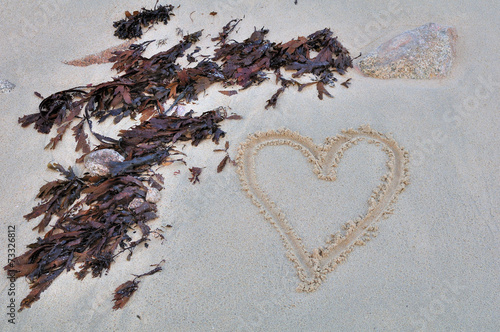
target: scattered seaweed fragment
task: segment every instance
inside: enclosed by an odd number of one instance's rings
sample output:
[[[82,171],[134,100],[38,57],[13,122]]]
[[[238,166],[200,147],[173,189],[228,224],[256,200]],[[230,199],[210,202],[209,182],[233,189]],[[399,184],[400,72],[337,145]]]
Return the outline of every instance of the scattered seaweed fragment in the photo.
[[[231,96],[237,94],[238,94],[237,90],[219,90],[219,94],[220,93],[227,96]]]
[[[230,157],[228,151],[230,145],[228,140],[225,143],[225,148],[223,149],[215,149],[214,152],[223,152],[225,153],[225,157],[222,159],[217,168],[217,173],[221,173],[229,161],[233,166],[236,166],[236,161],[235,161],[231,158]]]
[[[156,267],[155,268],[147,272],[140,275],[133,275],[136,277],[132,280],[127,281],[116,288],[115,291],[113,300],[115,303],[113,307],[114,310],[121,309],[126,305],[133,294],[137,291],[140,281],[139,279],[145,276],[149,276],[159,272],[163,269],[160,265],[165,261],[163,260],[159,264],[151,265]],[[140,316],[137,317],[140,319]]]
[[[150,10],[143,8],[139,11],[135,11],[132,13],[126,10],[125,14],[126,18],[113,23],[113,25],[116,29],[114,35],[121,39],[129,39],[142,37],[142,27],[146,28],[161,21],[166,25],[170,19],[170,16],[174,15],[172,12],[174,8],[172,5],[165,5],[156,6],[156,4],[154,9]]]
[[[190,176],[189,180],[193,185],[200,182],[199,176],[201,175],[203,169],[199,167],[192,167],[188,169],[191,173],[191,178]]]
[[[218,143],[221,137],[224,137],[225,132],[220,129],[219,123],[226,118],[226,114],[217,109],[205,112],[199,116],[195,116],[190,112],[183,116],[172,115],[168,116],[163,114],[158,115],[146,121],[127,130],[122,130],[119,135],[121,137],[119,145],[127,155],[140,156],[146,154],[162,145],[174,144],[179,141],[191,141],[192,146],[196,146],[204,139],[211,137],[213,142]]]
[[[345,87],[345,88],[349,88],[350,83],[351,84],[350,80],[351,82],[351,78],[348,78],[347,80],[341,83],[341,85]]]

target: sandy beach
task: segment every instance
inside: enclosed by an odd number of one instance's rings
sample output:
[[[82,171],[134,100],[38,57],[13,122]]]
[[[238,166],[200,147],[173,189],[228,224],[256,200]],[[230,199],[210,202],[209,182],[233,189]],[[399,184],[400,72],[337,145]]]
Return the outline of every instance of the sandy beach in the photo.
[[[148,247],[138,246],[129,262],[123,254],[116,259],[108,273],[99,278],[76,279],[73,272],[62,273],[31,308],[9,315],[12,300],[17,308],[30,289],[27,280],[0,278],[1,331],[159,331],[499,331],[500,295],[500,139],[500,73],[495,58],[500,51],[499,2],[489,1],[351,1],[235,0],[193,1],[172,2],[176,9],[168,25],[158,24],[144,33],[139,41],[154,40],[145,53],[148,57],[179,42],[178,32],[191,33],[203,29],[203,37],[198,44],[207,55],[213,48],[212,39],[230,19],[242,18],[231,38],[242,42],[256,29],[269,28],[268,40],[283,42],[329,27],[353,56],[367,53],[396,35],[431,22],[454,28],[458,36],[451,74],[441,79],[380,79],[363,76],[358,68],[350,69],[338,82],[351,78],[349,89],[338,84],[328,90],[334,96],[319,101],[315,87],[286,89],[275,108],[265,109],[266,102],[278,89],[273,78],[230,97],[219,93],[223,85],[211,86],[195,104],[185,105],[198,114],[222,106],[244,118],[237,121],[224,120],[220,127],[227,133],[218,146],[208,139],[196,147],[183,142],[175,146],[185,154],[185,164],[177,163],[158,169],[165,179],[156,219],[148,223],[153,230],[160,229],[165,239],[152,237]],[[0,12],[0,78],[16,85],[10,92],[0,93],[0,141],[2,149],[0,260],[7,265],[12,242],[18,256],[41,235],[32,229],[38,221],[27,222],[22,217],[32,210],[40,187],[58,176],[46,167],[50,161],[73,167],[79,176],[84,172],[82,164],[76,164],[75,140],[69,133],[54,150],[44,149],[51,137],[20,126],[17,118],[36,112],[41,100],[34,95],[35,91],[46,97],[64,89],[109,81],[116,76],[109,63],[80,67],[64,64],[124,43],[114,35],[113,22],[124,18],[124,12],[154,7],[156,1],[112,0],[104,2],[48,0],[41,4],[6,0]],[[113,292],[121,284],[164,260],[163,271],[144,278],[124,309],[113,310]],[[216,173],[224,152],[213,152],[229,141],[228,154],[237,162]],[[118,126],[108,121],[98,128],[101,134],[116,135]],[[200,183],[191,184],[189,167],[201,167]],[[134,121],[121,122],[118,128],[129,128]],[[334,240],[337,232],[344,232],[343,240]],[[344,248],[335,244],[345,240]]]

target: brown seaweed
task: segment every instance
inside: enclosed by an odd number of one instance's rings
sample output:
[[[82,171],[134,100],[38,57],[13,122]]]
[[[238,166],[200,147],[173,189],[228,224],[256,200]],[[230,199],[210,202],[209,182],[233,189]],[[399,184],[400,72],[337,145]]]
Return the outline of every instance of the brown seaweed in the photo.
[[[137,198],[144,198],[147,192],[147,187],[135,177],[128,175],[105,179],[80,178],[85,184],[85,188],[81,191],[87,195],[80,199],[70,208],[65,211],[52,228],[44,236],[28,246],[29,250],[20,256],[14,258],[11,265],[3,268],[16,278],[24,276],[30,281],[31,292],[21,303],[20,310],[31,307],[32,303],[38,300],[41,294],[64,270],[69,271],[74,269],[76,264],[81,264],[76,274],[79,279],[83,279],[91,271],[93,277],[99,277],[110,268],[115,256],[118,247],[131,250],[138,244],[146,240],[150,231],[146,223],[156,217],[156,204],[145,202],[137,208],[129,208],[130,203]],[[142,233],[141,239],[133,241],[127,233],[137,226]]]
[[[269,31],[265,29],[255,30],[251,36],[242,42],[227,42],[227,34],[224,30],[232,31],[239,22],[232,20],[223,30],[219,37],[214,39],[219,41],[221,45],[215,52],[213,60],[222,62],[221,68],[228,85],[235,84],[240,85],[244,89],[261,83],[268,78],[267,71],[274,71],[281,86],[267,103],[266,108],[271,106],[275,107],[278,99],[289,85],[301,85],[297,81],[282,79],[280,69],[283,68],[289,71],[294,71],[292,77],[297,78],[307,74],[315,74],[319,100],[325,95],[332,97],[330,93],[326,90],[325,85],[333,86],[337,80],[334,76],[334,72],[344,75],[348,68],[353,68],[352,59],[347,51],[329,29],[320,30],[306,37],[299,37],[283,44],[272,42],[264,38]],[[311,57],[311,51],[317,52],[316,57]]]
[[[203,169],[199,167],[193,167],[188,169],[191,173],[191,178],[190,176],[189,180],[193,185],[200,182],[199,176],[201,175]]]
[[[82,190],[86,188],[87,184],[76,176],[71,167],[67,170],[62,166],[56,163],[48,165],[49,169],[56,170],[60,172],[65,178],[64,180],[56,180],[43,185],[40,189],[37,198],[42,200],[42,203],[33,208],[32,212],[23,217],[28,221],[42,215],[44,215],[41,221],[34,229],[38,229],[39,233],[43,232],[49,223],[53,215],[61,216],[62,212],[67,210],[80,196]]]
[[[268,73],[273,70],[281,86],[266,104],[265,108],[276,107],[278,99],[289,86],[296,85],[299,91],[315,83],[320,100],[325,95],[332,97],[326,86],[333,86],[337,80],[333,72],[343,75],[352,65],[352,59],[347,51],[329,29],[320,30],[306,37],[300,37],[285,43],[275,43],[264,38],[269,31],[265,29],[255,30],[250,37],[241,42],[227,40],[230,34],[241,20],[232,20],[223,29],[219,36],[213,39],[219,45],[213,57],[195,62],[193,55],[199,48],[189,55],[196,66],[183,68],[176,62],[201,38],[201,31],[184,36],[178,43],[166,51],[158,53],[148,58],[142,55],[151,41],[138,44],[132,44],[128,50],[116,52],[110,61],[114,62],[113,68],[121,75],[108,82],[61,91],[46,98],[41,102],[38,113],[24,116],[18,120],[24,127],[33,123],[39,132],[47,134],[55,124],[58,132],[46,147],[54,149],[75,118],[79,121],[72,129],[77,143],[76,150],[86,152],[90,150],[88,132],[102,142],[110,142],[109,139],[91,130],[92,121],[96,120],[100,123],[111,117],[116,124],[126,117],[136,118],[140,114],[142,122],[155,114],[167,113],[180,102],[189,103],[195,101],[207,88],[216,83],[223,83],[227,86],[240,85],[243,89],[259,84],[268,79]],[[312,73],[316,78],[313,82],[300,83],[294,79]],[[286,79],[281,76],[281,68],[292,72],[292,79]],[[220,91],[228,96],[234,94],[236,90]],[[311,57],[311,51],[318,53],[315,57]],[[172,100],[168,109],[163,106]]]
[[[349,88],[349,87],[351,83],[350,80],[351,82],[351,78],[348,78],[347,80],[341,83],[341,85],[347,88]]]
[[[90,271],[93,277],[99,277],[110,268],[116,256],[126,251],[131,255],[135,247],[141,243],[147,244],[151,231],[147,223],[156,218],[156,204],[145,200],[149,187],[162,190],[164,180],[162,176],[152,171],[150,167],[180,160],[171,158],[181,153],[174,149],[173,145],[177,140],[190,141],[195,145],[208,138],[217,141],[224,135],[218,124],[225,116],[218,111],[209,111],[196,118],[190,114],[183,117],[159,115],[142,124],[120,133],[121,138],[115,145],[101,144],[98,148],[113,148],[126,155],[125,161],[110,165],[111,174],[107,176],[89,176],[77,177],[71,168],[65,169],[57,164],[50,164],[51,168],[59,171],[66,179],[51,182],[42,187],[38,196],[43,201],[31,213],[25,216],[28,220],[44,214],[44,217],[37,227],[41,233],[47,226],[54,215],[58,217],[54,225],[44,236],[28,246],[28,251],[12,260],[4,269],[16,278],[24,276],[30,281],[31,292],[21,303],[20,310],[30,307],[63,271],[76,270],[75,265],[79,264],[76,276],[82,280]],[[141,230],[140,238],[132,239],[129,233],[137,228]],[[191,168],[194,172],[192,182],[198,182],[201,171]]]
[[[100,142],[93,150],[113,149],[124,157],[124,161],[110,164],[110,173],[104,176],[76,175],[71,168],[66,169],[58,164],[50,164],[51,168],[60,172],[64,178],[49,182],[41,188],[38,197],[42,202],[24,217],[29,220],[42,216],[41,220],[35,228],[40,232],[50,229],[44,236],[28,246],[28,250],[3,268],[16,278],[25,276],[30,283],[31,292],[21,303],[20,310],[30,307],[62,272],[74,270],[77,277],[82,280],[90,273],[97,278],[110,269],[116,256],[128,251],[129,259],[135,247],[142,243],[146,246],[151,232],[147,222],[156,218],[156,204],[145,200],[149,188],[163,189],[164,179],[151,168],[182,161],[183,152],[176,150],[174,143],[189,142],[196,147],[202,140],[211,139],[216,145],[225,134],[219,123],[226,119],[241,119],[240,115],[227,115],[226,109],[220,108],[195,116],[192,111],[184,115],[166,115],[179,103],[187,104],[196,100],[211,85],[222,82],[225,87],[237,85],[243,89],[260,84],[273,72],[280,87],[267,103],[266,107],[275,107],[280,96],[291,86],[296,86],[299,92],[311,85],[315,85],[320,99],[325,95],[332,97],[326,87],[333,86],[337,80],[334,73],[342,75],[353,65],[349,54],[329,29],[320,30],[306,37],[300,37],[285,43],[272,42],[266,39],[267,29],[255,30],[250,37],[241,42],[230,40],[229,36],[241,20],[231,20],[213,40],[218,46],[213,56],[198,61],[194,58],[200,47],[186,56],[187,51],[201,38],[201,31],[184,36],[177,44],[148,58],[142,55],[152,41],[129,45],[129,49],[115,52],[110,60],[119,75],[110,81],[57,92],[42,100],[37,113],[24,116],[18,120],[25,127],[33,124],[38,132],[48,134],[55,127],[56,135],[51,138],[47,148],[55,148],[70,127],[76,140],[76,150],[86,154],[91,151],[90,134]],[[120,36],[142,33],[139,28],[160,21],[167,22],[173,6],[160,6],[151,11],[133,12],[121,24]],[[116,124],[126,117],[139,119],[142,123],[119,132],[117,140],[94,132],[93,125],[111,119]],[[137,289],[138,281],[134,279],[119,286],[115,293],[115,306],[121,309]],[[228,155],[229,142],[224,149],[215,150],[226,153],[216,169],[220,173],[229,162],[235,163]],[[192,184],[199,182],[202,167],[190,167]],[[295,79],[311,73],[315,78],[312,82],[301,83]],[[177,60],[185,56],[190,64],[183,68]],[[292,78],[283,78],[281,70],[290,71]],[[235,90],[227,90],[220,92],[231,96]],[[132,237],[134,230],[140,230],[140,234]],[[347,87],[349,79],[343,85]]]
[[[234,19],[230,21],[222,28],[222,30],[218,36],[211,39],[212,41],[216,41],[218,42],[216,45],[222,44],[223,45],[225,44],[228,38],[230,33],[234,30],[241,20],[242,19]]]
[[[217,173],[221,173],[229,161],[234,166],[236,166],[236,162],[232,159],[230,157],[228,151],[230,145],[229,142],[230,141],[226,141],[224,149],[215,149],[214,152],[225,152],[225,157],[222,159],[217,168]]]
[[[141,29],[157,23],[162,22],[166,25],[170,19],[170,17],[174,15],[172,12],[174,8],[172,5],[160,5],[151,10],[143,8],[139,11],[135,11],[132,13],[126,10],[125,14],[126,18],[113,23],[113,25],[116,29],[114,35],[121,39],[129,39],[141,37],[143,33]]]
[[[113,307],[114,310],[121,309],[125,306],[128,302],[131,296],[137,291],[140,281],[139,279],[145,276],[149,276],[159,272],[163,269],[160,265],[164,260],[158,264],[152,266],[155,266],[155,268],[147,272],[140,275],[133,275],[136,277],[132,280],[129,280],[122,284],[117,287],[114,294],[113,300],[115,303]],[[139,318],[140,320],[140,316],[136,316]]]
[[[220,93],[227,96],[231,96],[237,94],[238,94],[237,90],[219,90],[219,94]]]

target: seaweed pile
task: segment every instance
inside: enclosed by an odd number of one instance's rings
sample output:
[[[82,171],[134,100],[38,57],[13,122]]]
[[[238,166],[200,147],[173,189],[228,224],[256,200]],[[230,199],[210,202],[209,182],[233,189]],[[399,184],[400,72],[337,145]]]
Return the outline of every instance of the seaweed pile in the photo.
[[[37,197],[42,201],[25,218],[29,220],[42,216],[41,220],[35,228],[42,234],[53,220],[55,222],[44,236],[28,246],[28,251],[12,260],[4,269],[15,278],[25,276],[30,283],[31,292],[21,303],[19,311],[30,307],[63,271],[75,270],[76,277],[83,280],[90,272],[93,277],[99,277],[110,268],[115,257],[128,251],[128,260],[139,243],[146,245],[152,232],[147,223],[157,217],[156,201],[148,198],[148,191],[162,189],[164,182],[162,175],[153,171],[153,167],[182,161],[182,153],[175,149],[176,142],[190,142],[194,146],[210,138],[216,145],[225,134],[219,127],[224,119],[241,119],[240,115],[228,115],[224,108],[217,108],[197,116],[191,111],[183,115],[171,112],[179,103],[188,104],[194,101],[211,85],[237,86],[243,90],[263,82],[273,71],[280,86],[264,107],[276,106],[279,97],[289,86],[298,86],[298,91],[315,84],[320,100],[325,95],[332,97],[325,87],[334,85],[337,80],[333,73],[343,75],[352,65],[352,59],[347,51],[329,29],[320,30],[306,37],[300,37],[285,43],[272,42],[266,39],[267,29],[255,30],[250,37],[241,42],[230,40],[229,36],[241,20],[231,20],[212,41],[217,42],[213,57],[198,55],[199,47],[186,54],[202,37],[201,31],[186,35],[174,47],[147,58],[143,54],[151,41],[131,45],[128,50],[116,52],[111,59],[119,76],[101,84],[77,87],[54,93],[40,103],[39,112],[21,117],[18,122],[24,127],[33,124],[37,131],[44,134],[55,133],[46,148],[54,149],[70,127],[76,142],[75,152],[81,151],[80,163],[92,151],[111,149],[123,156],[123,161],[110,162],[108,173],[101,175],[86,173],[79,177],[73,171],[58,164],[50,164],[49,168],[58,171],[63,178],[44,184]],[[97,133],[93,126],[111,118],[115,124],[127,117],[140,121],[140,124],[119,132],[117,139]],[[166,22],[172,8],[159,6],[157,15],[136,14],[129,16],[143,25],[158,18]],[[115,294],[116,308],[121,308],[137,288],[135,279],[117,290],[123,293],[121,297]],[[224,149],[214,150],[227,153],[216,171],[221,171],[230,159],[227,141]],[[191,167],[192,183],[198,183],[202,168]],[[314,79],[306,84],[295,80],[306,74],[314,75]],[[177,61],[185,56],[190,65],[183,67]],[[140,237],[133,239],[129,232],[140,229]],[[99,143],[92,148],[89,135],[95,137]],[[290,72],[292,78],[284,78],[282,70]]]
[[[25,276],[30,281],[31,292],[21,303],[20,310],[30,307],[32,303],[39,299],[41,293],[64,271],[74,270],[76,264],[80,264],[76,277],[82,280],[90,271],[93,277],[100,277],[104,271],[108,270],[116,256],[128,250],[131,257],[134,248],[141,243],[148,241],[151,230],[147,223],[157,217],[156,203],[147,199],[148,193],[151,189],[162,190],[164,181],[162,175],[154,172],[151,167],[176,161],[173,156],[181,154],[174,149],[172,144],[179,140],[190,141],[195,145],[210,137],[216,142],[225,134],[217,124],[225,118],[219,111],[209,111],[196,118],[191,114],[181,117],[160,115],[131,129],[122,131],[120,141],[113,145],[101,144],[97,148],[107,147],[119,151],[126,156],[123,162],[115,162],[109,169],[109,174],[104,176],[93,176],[86,174],[82,177],[77,177],[71,168],[65,169],[59,164],[50,164],[51,168],[60,172],[65,178],[47,183],[41,188],[37,197],[43,201],[24,217],[28,220],[44,215],[42,219],[35,228],[42,233],[54,216],[58,218],[55,223],[44,236],[28,246],[29,251],[14,259],[5,267],[14,278]],[[141,232],[140,239],[132,239],[128,233],[138,228]]]

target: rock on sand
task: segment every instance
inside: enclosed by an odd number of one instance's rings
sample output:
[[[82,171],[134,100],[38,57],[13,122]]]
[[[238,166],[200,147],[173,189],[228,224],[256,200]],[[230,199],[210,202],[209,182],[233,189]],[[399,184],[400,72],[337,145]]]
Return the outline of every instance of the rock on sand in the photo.
[[[367,76],[384,79],[393,78],[400,78],[423,79],[442,78],[448,75],[452,66],[454,55],[455,43],[457,36],[454,28],[447,26],[443,26],[433,23],[429,23],[415,29],[404,32],[381,45],[374,51],[361,58],[358,65],[363,74]]]

